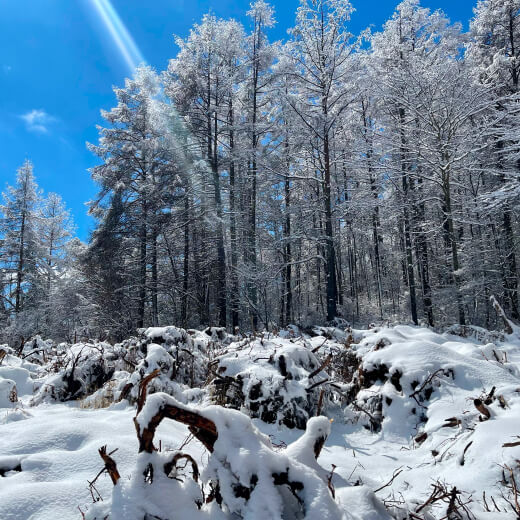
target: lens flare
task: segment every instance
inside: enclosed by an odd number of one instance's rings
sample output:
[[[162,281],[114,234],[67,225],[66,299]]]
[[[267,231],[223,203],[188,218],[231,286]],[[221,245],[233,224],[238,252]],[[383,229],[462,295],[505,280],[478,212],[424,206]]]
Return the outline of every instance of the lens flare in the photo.
[[[145,62],[143,57],[134,40],[130,34],[114,8],[110,0],[91,0],[99,15],[131,72],[133,72],[138,65]]]

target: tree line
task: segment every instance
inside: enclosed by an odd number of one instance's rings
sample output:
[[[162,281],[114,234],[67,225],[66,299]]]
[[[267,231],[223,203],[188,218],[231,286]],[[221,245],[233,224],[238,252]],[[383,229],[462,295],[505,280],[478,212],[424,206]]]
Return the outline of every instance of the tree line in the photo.
[[[467,33],[440,11],[431,12],[415,0],[403,0],[381,30],[352,35],[348,27],[353,8],[348,0],[302,0],[286,41],[270,41],[269,31],[275,23],[274,9],[263,0],[255,1],[248,12],[248,26],[208,14],[183,38],[176,38],[177,54],[162,73],[143,65],[115,91],[117,105],[105,112],[98,143],[88,145],[100,161],[90,172],[100,191],[88,207],[97,222],[88,244],[69,243],[65,261],[34,261],[24,249],[31,240],[18,210],[9,212],[8,198],[23,185],[22,172],[3,205],[3,317],[13,327],[25,309],[35,331],[42,327],[40,303],[58,298],[51,293],[54,279],[68,287],[58,295],[64,302],[59,336],[78,330],[118,339],[142,327],[174,323],[188,328],[211,324],[248,330],[345,319],[351,323],[404,320],[433,326],[457,323],[492,327],[497,319],[489,298],[496,296],[513,319],[520,319],[518,300],[518,208],[520,160],[518,112],[520,60],[520,0],[480,0]],[[35,242],[49,241],[41,231]],[[64,243],[54,249],[66,252]]]

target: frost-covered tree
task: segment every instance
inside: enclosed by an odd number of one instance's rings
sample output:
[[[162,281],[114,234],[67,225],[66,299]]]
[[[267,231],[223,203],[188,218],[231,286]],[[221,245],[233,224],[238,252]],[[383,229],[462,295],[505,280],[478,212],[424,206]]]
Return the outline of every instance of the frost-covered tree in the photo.
[[[500,226],[500,247],[503,258],[500,262],[505,296],[505,302],[514,319],[520,319],[518,299],[518,274],[515,224],[519,215],[513,210],[518,203],[520,194],[519,185],[520,172],[519,163],[519,150],[520,136],[518,130],[518,101],[520,70],[520,2],[513,0],[480,0],[475,9],[475,18],[471,21],[470,32],[471,39],[467,54],[474,73],[479,81],[493,88],[495,95],[495,101],[490,116],[495,121],[493,129],[488,135],[488,140],[494,142],[493,148],[486,161],[486,166],[495,178],[485,200],[487,208],[492,212],[499,211],[502,215]]]
[[[404,269],[409,290],[412,321],[417,322],[417,273],[421,283],[424,313],[429,323],[433,323],[427,237],[427,205],[425,201],[429,193],[435,193],[439,204],[436,211],[440,218],[437,229],[443,231],[445,258],[450,260],[448,283],[453,285],[459,321],[465,323],[465,313],[462,290],[462,277],[458,226],[461,226],[460,201],[454,200],[458,191],[452,189],[452,184],[465,176],[469,170],[471,153],[479,151],[476,127],[472,122],[487,107],[486,90],[474,86],[466,65],[460,58],[463,41],[459,26],[451,26],[441,11],[432,13],[419,5],[418,0],[405,0],[397,8],[391,20],[386,23],[383,31],[372,38],[374,74],[381,79],[378,83],[381,106],[387,116],[383,137],[392,160],[389,164],[395,172],[397,195],[403,212],[401,221],[404,250]],[[414,272],[415,255],[419,265],[419,273]]]
[[[243,198],[246,211],[244,264],[248,274],[247,295],[253,329],[257,329],[259,312],[258,303],[258,283],[259,279],[258,262],[258,219],[257,214],[259,185],[261,180],[262,166],[262,153],[265,146],[264,138],[268,130],[268,121],[266,117],[267,92],[272,81],[271,66],[273,62],[275,47],[268,40],[266,31],[275,25],[274,11],[271,5],[263,0],[258,0],[250,4],[251,9],[247,12],[251,25],[251,31],[246,40],[244,63],[246,71],[242,88],[242,115],[244,119],[245,143],[247,170],[246,184],[248,188]]]
[[[18,170],[15,186],[8,186],[3,195],[3,203],[0,209],[2,216],[1,224],[2,242],[2,261],[4,273],[4,302],[6,303],[8,312],[20,313],[24,308],[26,299],[34,285],[40,253],[37,230],[38,216],[38,208],[40,193],[33,174],[33,164],[27,159]]]
[[[222,185],[222,172],[224,168],[233,175],[230,181],[234,187],[234,170],[225,158],[223,148],[234,147],[233,127],[234,123],[233,89],[236,83],[238,71],[237,63],[241,56],[241,48],[243,41],[242,27],[236,22],[221,20],[212,15],[206,15],[200,24],[196,24],[186,41],[177,37],[177,45],[181,48],[178,56],[169,63],[168,72],[165,77],[165,91],[174,102],[181,115],[185,117],[188,128],[198,141],[199,153],[206,161],[207,171],[204,188],[204,199],[205,211],[213,213],[215,217],[212,236],[217,265],[215,282],[216,300],[218,312],[218,323],[225,326],[227,322],[228,293],[227,280],[223,190]],[[232,267],[236,272],[236,260]],[[233,283],[235,292],[237,287]]]
[[[352,34],[347,31],[345,26],[353,10],[349,0],[303,0],[297,12],[296,25],[291,31],[292,39],[290,46],[290,52],[293,63],[293,76],[296,82],[295,93],[290,102],[293,109],[300,118],[303,130],[307,133],[309,158],[312,162],[319,188],[324,216],[325,273],[327,292],[327,320],[333,320],[337,314],[338,291],[337,284],[337,256],[334,235],[334,224],[332,190],[332,171],[334,166],[331,154],[333,134],[339,123],[342,114],[352,100],[353,93],[347,86],[347,81],[351,68],[351,58],[357,46],[357,42],[352,43]]]
[[[66,253],[66,245],[73,235],[74,229],[70,213],[66,208],[62,199],[57,193],[49,193],[42,201],[38,216],[37,232],[41,250],[41,254],[39,266],[45,280],[46,290],[49,296],[53,288],[53,282],[60,276]]]
[[[157,221],[165,202],[174,172],[169,149],[160,125],[161,111],[158,107],[160,94],[159,79],[149,67],[143,67],[137,70],[134,78],[126,80],[125,88],[115,89],[118,105],[102,115],[111,127],[99,129],[101,138],[98,145],[88,146],[103,162],[91,170],[93,179],[101,186],[98,196],[90,205],[90,211],[100,222],[99,234],[103,235],[111,229],[119,235],[118,254],[122,255],[117,271],[113,273],[114,278],[120,277],[129,297],[134,303],[129,310],[134,324],[138,327],[144,326],[147,307],[151,303],[152,323],[157,322],[157,293],[155,289],[157,281],[157,258],[154,254],[158,237]],[[148,267],[151,263],[152,281],[150,291]]]

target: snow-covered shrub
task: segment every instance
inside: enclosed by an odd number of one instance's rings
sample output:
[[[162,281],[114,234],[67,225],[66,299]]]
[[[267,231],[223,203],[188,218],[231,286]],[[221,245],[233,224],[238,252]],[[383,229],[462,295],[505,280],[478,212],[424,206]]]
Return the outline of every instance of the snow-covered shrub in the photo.
[[[229,341],[225,329],[212,327],[204,331],[188,330],[170,326],[168,327],[154,327],[146,329],[143,334],[146,345],[156,344],[161,346],[171,358],[171,371],[170,375],[171,379],[191,387],[202,386],[207,379],[208,371],[208,363],[216,351],[220,351]]]
[[[49,374],[38,382],[38,390],[33,399],[33,405],[48,399],[62,401],[78,399],[91,394],[110,380],[115,370],[113,347],[107,344],[99,343],[100,344],[79,343],[57,352],[57,357],[48,364]]]
[[[271,339],[261,338],[253,338],[233,343],[228,347],[227,352],[216,359],[213,368],[213,376],[210,387],[210,392],[215,403],[244,411],[251,417],[259,418],[265,422],[283,424],[291,428],[304,429],[309,417],[316,414],[320,390],[319,383],[327,378],[326,374],[320,370],[320,362],[310,349],[300,343],[294,343],[289,340],[278,338]]]
[[[159,374],[150,382],[149,393],[165,392],[184,402],[198,401],[206,393],[200,389],[207,381],[210,360],[228,344],[233,337],[228,335],[224,328],[210,327],[203,331],[187,330],[172,326],[166,327],[152,327],[141,331],[139,336],[128,339],[114,346],[109,353],[109,359],[113,361],[115,369],[111,379],[100,389],[84,401],[84,406],[98,407],[125,399],[132,403],[137,402],[139,383],[146,377],[157,370]]]
[[[338,391],[347,406],[346,415],[364,424],[373,431],[378,431],[382,428],[387,432],[405,437],[415,436],[424,429],[422,425],[431,419],[438,401],[445,393],[445,389],[455,386],[462,390],[460,398],[455,405],[449,407],[452,415],[461,417],[453,420],[456,425],[458,420],[466,422],[478,419],[479,412],[473,406],[471,413],[462,414],[468,400],[479,398],[496,385],[496,394],[500,394],[507,388],[519,383],[517,368],[499,360],[499,354],[494,344],[478,346],[465,340],[457,341],[448,334],[440,335],[426,329],[403,326],[398,326],[390,329],[368,331],[358,344],[350,345],[350,362],[354,369],[350,381],[332,384],[331,388]],[[435,419],[442,425],[446,417]],[[450,414],[444,406],[443,415]]]

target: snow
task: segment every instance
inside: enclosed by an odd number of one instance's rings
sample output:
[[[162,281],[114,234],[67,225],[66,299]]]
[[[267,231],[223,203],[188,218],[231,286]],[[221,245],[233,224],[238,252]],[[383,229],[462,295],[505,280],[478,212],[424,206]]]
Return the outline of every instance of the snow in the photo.
[[[315,328],[311,337],[293,326],[277,336],[266,335],[255,338],[233,338],[216,329],[208,333],[171,327],[146,329],[141,340],[130,340],[124,345],[97,347],[87,344],[49,348],[48,358],[22,359],[10,353],[0,365],[0,518],[6,520],[80,518],[79,506],[88,520],[99,520],[110,513],[110,520],[142,520],[145,514],[163,518],[218,519],[247,518],[251,520],[287,518],[362,520],[404,519],[409,511],[421,518],[440,519],[446,516],[447,503],[439,501],[420,510],[436,485],[459,489],[476,520],[506,519],[515,516],[503,497],[509,492],[502,482],[502,468],[511,467],[518,479],[519,446],[502,446],[518,441],[520,418],[520,339],[515,334],[502,336],[480,330],[464,338],[454,328],[442,334],[420,327],[400,325],[362,330]],[[165,403],[198,413],[215,423],[219,435],[210,454],[196,439],[181,448],[189,433],[184,425],[165,418],[158,428],[153,442],[161,451],[139,454],[134,424],[135,406],[125,399],[118,402],[119,389],[131,380],[135,384],[157,367],[162,373],[150,383],[147,401],[137,420],[141,430]],[[78,369],[86,390],[93,361],[102,354],[104,366],[114,369],[111,379],[83,399],[60,402],[47,393],[45,399],[37,399],[45,385],[62,382],[68,363],[54,373],[49,367],[58,359],[69,359],[89,353]],[[196,387],[187,385],[185,370],[174,370],[178,346],[199,352],[198,369],[212,358],[217,377],[229,376],[241,382],[242,399],[220,406],[215,404],[214,389],[196,375]],[[106,444],[122,476],[115,487],[105,473],[94,484],[103,501],[93,502],[88,486],[104,465],[97,450]],[[196,482],[189,467],[174,470],[173,479],[159,470],[180,451],[192,455],[202,473]],[[324,384],[323,416],[314,417],[317,403],[306,389],[320,379],[337,380],[338,390]],[[276,421],[266,422],[254,411],[254,403],[281,395]],[[287,427],[283,420],[287,404],[295,403],[305,417],[305,431]],[[275,472],[304,485],[296,494],[307,504],[303,513],[288,486],[273,485]],[[336,358],[342,352],[349,351],[352,377],[340,380]],[[223,505],[203,502],[210,492],[209,483],[219,482]],[[136,369],[124,370],[120,355],[136,355]],[[310,378],[330,352],[336,353],[331,365]],[[143,474],[150,464],[155,468],[153,486],[144,482]],[[473,402],[479,398],[490,412],[487,420]],[[321,437],[325,441],[318,460],[314,456],[314,446]],[[249,490],[248,499],[233,492],[237,485]],[[251,399],[251,389],[260,381],[258,392]],[[483,492],[492,512],[485,511]],[[493,499],[502,512],[494,512]],[[336,495],[332,498],[329,479]],[[286,359],[280,368],[280,355]]]

